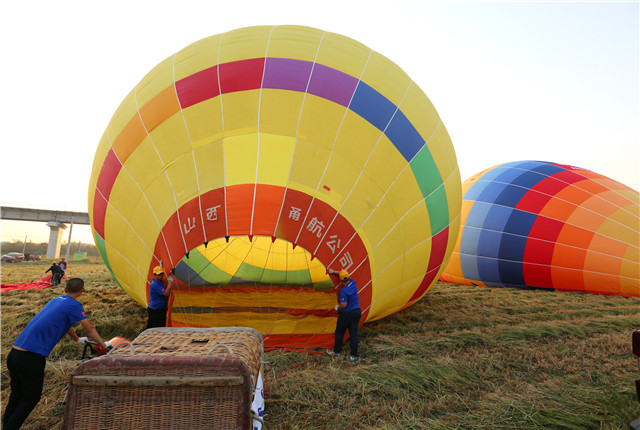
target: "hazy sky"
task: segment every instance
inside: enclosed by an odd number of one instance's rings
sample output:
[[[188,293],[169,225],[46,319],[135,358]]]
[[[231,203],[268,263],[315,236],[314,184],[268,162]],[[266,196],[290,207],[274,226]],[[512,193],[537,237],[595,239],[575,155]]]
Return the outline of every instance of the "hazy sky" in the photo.
[[[97,144],[118,105],[148,71],[164,59],[197,40],[234,29],[254,25],[305,25],[345,35],[362,43],[394,61],[423,89],[438,111],[452,139],[463,180],[484,169],[509,161],[531,159],[575,165],[608,176],[638,190],[640,178],[639,73],[639,2],[437,2],[392,0],[384,1],[237,1],[224,3],[219,1],[106,1],[6,1],[0,6],[2,51],[0,116],[2,159],[0,200],[2,204],[86,211],[89,178]],[[0,222],[2,240],[47,241],[49,232],[44,223]],[[93,242],[88,226],[74,226],[72,241]]]

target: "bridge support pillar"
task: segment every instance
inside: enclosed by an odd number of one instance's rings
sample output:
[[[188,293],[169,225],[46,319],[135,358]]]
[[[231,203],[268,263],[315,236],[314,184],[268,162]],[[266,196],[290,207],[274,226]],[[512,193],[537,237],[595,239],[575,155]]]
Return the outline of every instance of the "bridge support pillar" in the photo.
[[[46,257],[49,258],[59,258],[62,238],[61,229],[63,230],[67,228],[65,224],[57,221],[50,221],[47,225],[49,226],[50,230],[49,240],[48,245]]]

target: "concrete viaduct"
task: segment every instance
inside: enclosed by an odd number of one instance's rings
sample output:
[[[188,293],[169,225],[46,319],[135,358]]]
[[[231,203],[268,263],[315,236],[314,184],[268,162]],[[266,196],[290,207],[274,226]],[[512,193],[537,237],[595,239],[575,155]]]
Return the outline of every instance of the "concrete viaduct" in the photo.
[[[62,238],[61,230],[63,231],[67,228],[66,224],[70,224],[69,243],[71,242],[71,235],[74,224],[90,225],[88,213],[82,212],[65,211],[42,209],[6,206],[0,206],[0,218],[4,220],[32,221],[39,222],[46,222],[50,229],[50,232],[46,258],[59,258]]]

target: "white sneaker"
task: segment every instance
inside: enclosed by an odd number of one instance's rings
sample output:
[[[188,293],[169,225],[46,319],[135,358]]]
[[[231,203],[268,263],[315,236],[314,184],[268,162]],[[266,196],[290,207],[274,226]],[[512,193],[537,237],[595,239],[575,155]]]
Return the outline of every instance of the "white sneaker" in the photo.
[[[337,353],[331,349],[327,349],[326,351],[327,355],[332,356],[340,356],[340,353]]]
[[[349,362],[354,362],[358,361],[358,357],[356,356],[350,355],[349,360],[351,361]]]

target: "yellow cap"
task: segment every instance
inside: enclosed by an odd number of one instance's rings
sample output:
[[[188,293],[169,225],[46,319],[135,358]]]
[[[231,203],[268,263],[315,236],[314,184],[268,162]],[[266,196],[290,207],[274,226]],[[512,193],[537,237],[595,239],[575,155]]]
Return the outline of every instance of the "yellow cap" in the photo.
[[[341,280],[349,279],[349,274],[346,270],[342,270],[339,272],[339,276]]]
[[[164,269],[160,266],[156,266],[153,270],[154,275],[164,274]]]

